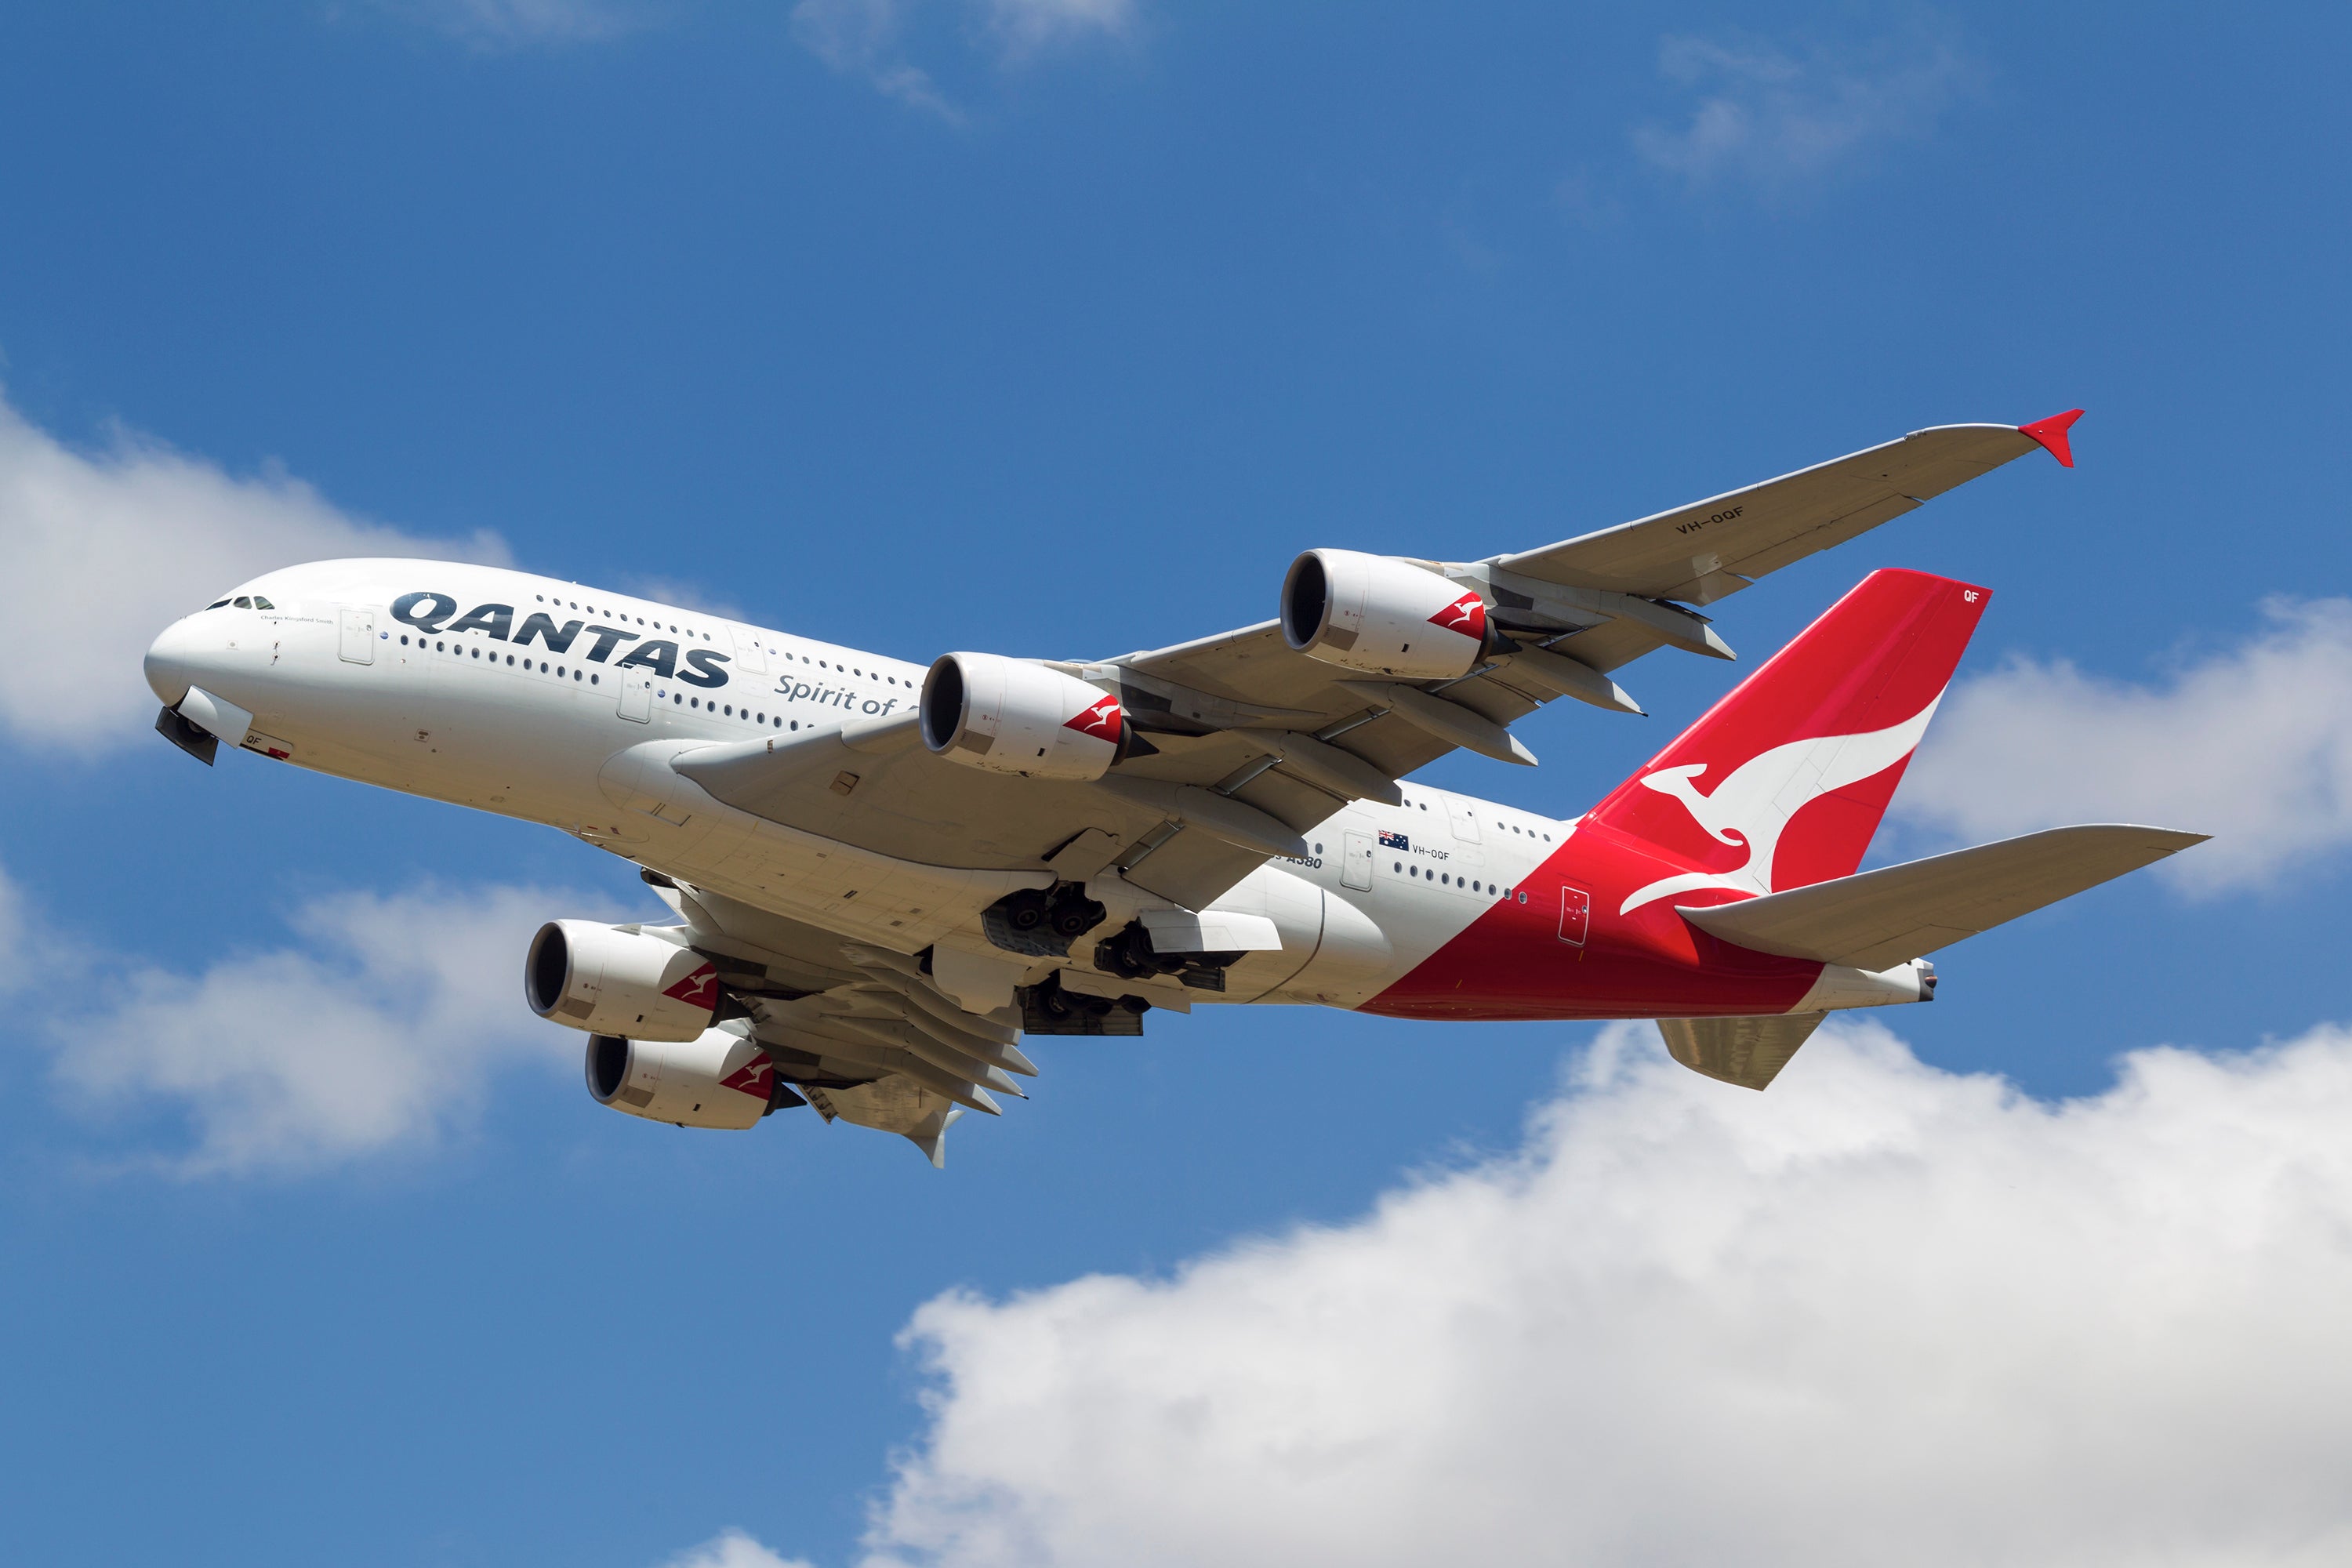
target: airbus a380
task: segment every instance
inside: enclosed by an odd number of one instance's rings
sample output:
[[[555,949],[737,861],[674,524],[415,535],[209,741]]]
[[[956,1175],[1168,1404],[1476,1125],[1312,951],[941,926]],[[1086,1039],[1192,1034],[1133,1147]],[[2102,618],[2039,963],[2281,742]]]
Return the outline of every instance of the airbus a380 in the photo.
[[[412,559],[342,560],[285,567],[241,585],[164,630],[145,658],[163,733],[209,764],[223,743],[297,765],[553,826],[637,864],[676,923],[548,922],[523,955],[524,998],[541,1017],[583,1032],[588,1090],[614,1110],[685,1126],[742,1129],[787,1106],[906,1136],[940,1164],[947,1125],[1036,1075],[1024,1035],[1139,1035],[1147,1011],[1216,1004],[1309,1004],[1431,1020],[1654,1018],[1675,1058],[1725,1082],[1762,1089],[1830,1011],[1932,999],[1930,952],[2200,842],[2200,835],[2114,824],[2064,828],[1856,874],[1863,854],[1989,600],[1984,588],[1911,571],[1876,571],[1591,811],[1563,819],[1402,782],[1454,747],[1533,765],[1510,723],[1557,697],[1638,714],[1614,673],[1658,647],[1733,658],[1702,607],[2036,448],[2069,466],[2072,412],[2033,424],[1937,426],[1753,487],[1542,548],[1456,563],[1314,549],[1290,564],[1275,620],[1158,650],[1076,661],[950,651],[927,667],[526,572]]]

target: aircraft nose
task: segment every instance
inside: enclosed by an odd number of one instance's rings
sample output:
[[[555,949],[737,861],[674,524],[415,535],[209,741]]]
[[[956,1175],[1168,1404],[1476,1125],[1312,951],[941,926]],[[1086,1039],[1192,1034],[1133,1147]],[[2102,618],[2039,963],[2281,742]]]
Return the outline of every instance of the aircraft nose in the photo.
[[[198,680],[210,648],[208,639],[193,617],[186,617],[170,626],[156,638],[145,655],[143,665],[146,682],[166,706],[176,706]]]

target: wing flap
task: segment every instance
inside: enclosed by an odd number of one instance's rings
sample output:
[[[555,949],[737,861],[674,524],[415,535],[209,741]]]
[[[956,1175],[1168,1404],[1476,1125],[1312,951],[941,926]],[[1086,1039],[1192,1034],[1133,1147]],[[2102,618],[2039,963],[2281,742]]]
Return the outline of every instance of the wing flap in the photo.
[[[1753,951],[1877,972],[2047,906],[2204,841],[2204,835],[2129,825],[2091,825],[2053,829],[1730,904],[1678,910],[1688,922],[1718,938]]]

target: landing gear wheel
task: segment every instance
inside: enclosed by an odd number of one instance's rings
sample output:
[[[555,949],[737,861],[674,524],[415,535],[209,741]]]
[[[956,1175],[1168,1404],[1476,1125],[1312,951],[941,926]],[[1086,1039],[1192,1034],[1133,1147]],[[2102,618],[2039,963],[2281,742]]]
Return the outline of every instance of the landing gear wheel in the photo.
[[[1013,931],[1024,933],[1035,931],[1047,923],[1051,909],[1045,893],[1038,889],[1024,889],[1007,896],[1001,904],[1005,919]]]

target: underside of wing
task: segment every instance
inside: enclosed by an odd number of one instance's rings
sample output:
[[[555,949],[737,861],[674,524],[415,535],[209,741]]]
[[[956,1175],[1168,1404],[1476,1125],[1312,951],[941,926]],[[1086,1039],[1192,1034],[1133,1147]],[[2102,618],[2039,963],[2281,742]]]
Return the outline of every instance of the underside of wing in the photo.
[[[836,935],[668,879],[646,879],[683,919],[686,942],[711,962],[727,1005],[725,1027],[743,1033],[767,1054],[780,1080],[789,1084],[827,1121],[839,1120],[907,1136],[936,1164],[943,1163],[945,1129],[967,1109],[999,1115],[995,1093],[1026,1098],[1020,1083],[1039,1070],[1020,1047],[1023,1015],[1013,1007],[974,1012],[940,990],[918,961]]]

